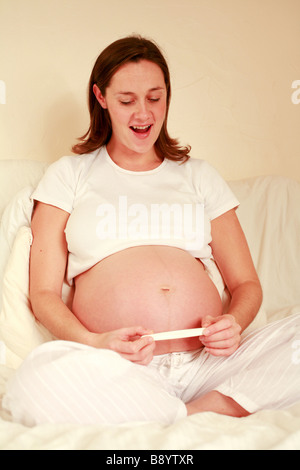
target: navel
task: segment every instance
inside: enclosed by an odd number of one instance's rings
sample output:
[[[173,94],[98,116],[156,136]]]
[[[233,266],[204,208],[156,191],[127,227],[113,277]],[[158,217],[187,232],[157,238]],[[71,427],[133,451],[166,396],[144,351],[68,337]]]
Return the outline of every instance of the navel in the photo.
[[[163,292],[170,292],[171,288],[170,286],[164,285],[160,287],[160,290]]]

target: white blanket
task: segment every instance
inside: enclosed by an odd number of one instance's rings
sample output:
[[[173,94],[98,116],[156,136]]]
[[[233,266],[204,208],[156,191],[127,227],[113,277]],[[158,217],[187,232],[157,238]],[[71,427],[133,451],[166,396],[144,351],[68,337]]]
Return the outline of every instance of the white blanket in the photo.
[[[152,449],[186,450],[209,449],[300,449],[300,394],[299,390],[299,403],[287,410],[275,411],[262,411],[246,418],[238,419],[210,413],[197,414],[168,427],[155,423],[115,426],[98,426],[48,425],[29,428],[11,422],[9,416],[0,408],[0,449]],[[299,286],[300,270],[300,183],[280,177],[261,177],[242,181],[230,182],[231,187],[241,202],[238,215],[247,237],[250,247],[264,290],[263,306],[251,329],[268,322],[300,311],[300,290]],[[32,188],[44,170],[44,165],[34,162],[34,168],[28,163],[19,162],[18,180],[24,181],[24,187],[5,210],[1,220],[0,241],[1,254],[0,277],[2,281],[2,301],[0,317],[0,398],[3,394],[8,378],[32,348],[44,341],[51,339],[51,335],[33,319],[28,298],[28,262],[31,239],[30,220],[32,206],[29,198]],[[5,177],[3,171],[7,169],[2,161],[0,183],[6,181],[10,191],[12,181],[16,175],[16,167],[10,163]],[[70,290],[65,286],[64,297],[67,303]]]

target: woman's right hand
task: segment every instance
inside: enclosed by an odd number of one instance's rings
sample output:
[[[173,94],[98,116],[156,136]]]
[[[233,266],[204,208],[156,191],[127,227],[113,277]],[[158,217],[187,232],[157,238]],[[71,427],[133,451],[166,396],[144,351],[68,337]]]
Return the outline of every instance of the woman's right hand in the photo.
[[[112,331],[100,334],[92,333],[92,338],[91,345],[98,348],[109,349],[119,353],[124,358],[134,363],[142,365],[148,365],[152,360],[155,347],[155,343],[152,337],[148,336],[142,337],[144,335],[148,335],[154,332],[139,326],[137,327],[127,327]]]

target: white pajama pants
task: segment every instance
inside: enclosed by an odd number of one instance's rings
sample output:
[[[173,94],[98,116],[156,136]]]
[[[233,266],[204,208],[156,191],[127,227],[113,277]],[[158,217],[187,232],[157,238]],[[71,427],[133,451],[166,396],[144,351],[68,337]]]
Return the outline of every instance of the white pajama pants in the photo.
[[[250,413],[263,409],[281,409],[292,405],[300,400],[300,313],[266,326],[252,333],[245,338],[236,352],[229,357],[214,357],[201,349],[191,352],[173,353],[155,357],[149,366],[136,365],[110,350],[102,350],[76,343],[61,341],[50,342],[40,346],[32,352],[17,371],[8,385],[7,392],[3,399],[3,406],[12,413],[13,420],[29,426],[44,423],[115,424],[130,422],[154,421],[170,424],[186,416],[186,403],[211,391],[216,390],[227,396],[231,397]]]

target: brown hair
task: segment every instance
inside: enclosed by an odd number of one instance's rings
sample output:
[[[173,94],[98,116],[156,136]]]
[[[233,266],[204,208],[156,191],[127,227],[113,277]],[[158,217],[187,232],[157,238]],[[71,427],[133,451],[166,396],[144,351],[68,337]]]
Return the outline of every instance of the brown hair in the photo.
[[[99,56],[96,61],[90,77],[88,93],[88,99],[90,118],[90,126],[87,132],[82,137],[78,139],[80,142],[72,147],[72,151],[77,154],[89,153],[108,143],[111,137],[112,130],[110,118],[107,109],[103,109],[96,99],[93,90],[93,85],[96,84],[104,97],[111,79],[115,72],[123,65],[129,62],[138,62],[141,60],[147,60],[153,62],[159,66],[163,72],[167,93],[167,108],[166,117],[159,136],[155,144],[156,151],[160,158],[167,158],[173,160],[186,161],[189,157],[191,146],[181,147],[176,139],[171,138],[167,130],[167,119],[171,95],[170,75],[167,63],[159,48],[154,42],[139,36],[131,36],[117,40],[107,47]]]

